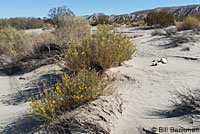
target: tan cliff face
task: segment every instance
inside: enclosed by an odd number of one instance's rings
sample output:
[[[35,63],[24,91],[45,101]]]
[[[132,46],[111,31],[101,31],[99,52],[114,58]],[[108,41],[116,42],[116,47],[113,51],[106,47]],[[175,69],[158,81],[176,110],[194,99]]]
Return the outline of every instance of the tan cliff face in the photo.
[[[168,7],[161,7],[153,9],[148,10],[144,10],[135,12],[129,14],[115,15],[105,15],[103,16],[107,16],[108,19],[112,21],[122,21],[127,20],[131,21],[136,20],[140,20],[146,17],[146,15],[150,12],[154,11],[158,12],[163,11],[171,13],[176,17],[183,16],[196,15],[194,14],[200,13],[200,5],[187,5],[189,6],[184,6]],[[99,16],[101,16],[101,14],[94,14],[90,16],[89,15],[88,20],[91,22],[95,22],[93,21],[98,20]]]

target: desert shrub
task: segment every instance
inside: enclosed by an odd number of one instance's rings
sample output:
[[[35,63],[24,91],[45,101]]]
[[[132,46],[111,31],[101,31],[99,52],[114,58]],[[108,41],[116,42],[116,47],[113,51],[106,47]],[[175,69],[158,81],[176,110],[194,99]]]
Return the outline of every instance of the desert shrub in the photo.
[[[196,90],[192,91],[188,89],[187,92],[183,93],[179,92],[175,92],[176,98],[177,99],[172,100],[172,110],[177,112],[178,113],[184,115],[186,115],[191,114],[189,115],[195,114],[199,114],[200,112],[199,107],[200,109],[200,94],[199,90]]]
[[[106,24],[111,25],[112,23],[108,18],[107,16],[99,16],[97,20],[95,22],[91,22],[90,25],[95,26],[99,25],[100,24]]]
[[[34,55],[40,53],[41,49],[45,47],[46,48],[50,51],[50,45],[52,44],[56,44],[56,38],[54,34],[48,32],[44,32],[40,34],[35,33],[31,33],[27,34],[27,45],[29,46],[29,50],[28,48],[29,52],[30,52]]]
[[[130,42],[128,37],[127,36],[117,32],[114,28],[106,25],[99,25],[98,29],[97,30],[92,36],[88,35],[82,38],[82,40],[75,40],[70,42],[72,43],[68,44],[65,44],[68,46],[68,50],[65,52],[65,56],[64,60],[66,68],[71,69],[69,70],[77,72],[83,68],[86,69],[91,70],[89,69],[94,68],[100,71],[105,70],[122,62],[130,59],[132,55],[136,50],[136,49],[135,45]]]
[[[99,96],[104,94],[108,91],[109,87],[111,81],[109,79],[105,79],[102,75],[100,75],[94,70],[89,71],[85,70],[83,70],[79,72],[80,73],[70,75],[66,74],[63,75],[62,78],[61,82],[56,83],[56,84],[49,88],[45,88],[43,91],[31,98],[30,97],[31,102],[30,105],[32,109],[29,114],[33,117],[37,116],[42,117],[42,119],[48,120],[52,120],[53,119],[58,115],[67,110],[70,110],[76,107],[85,102],[87,102],[95,99]]]
[[[59,44],[64,44],[70,41],[70,39],[74,40],[76,38],[80,39],[81,38],[86,34],[90,33],[90,26],[88,20],[85,19],[81,17],[77,16],[63,16],[62,19],[62,21],[60,21],[56,30],[55,29],[55,34],[59,42]]]
[[[2,29],[10,26],[10,22],[6,19],[0,19],[0,29]]]
[[[195,15],[195,19],[196,17],[200,22],[200,13],[198,13]]]
[[[51,20],[50,21],[51,24],[55,26],[57,26],[60,22],[61,20],[62,22],[62,17],[65,16],[74,16],[75,15],[70,9],[65,6],[60,6],[62,7],[58,7],[50,9],[49,12],[48,16],[49,16]]]
[[[17,30],[32,29],[43,28],[44,26],[44,22],[42,20],[35,18],[30,18],[20,17],[22,18],[18,17],[16,18],[11,18],[8,20],[11,26],[17,29]]]
[[[166,27],[172,25],[174,25],[174,18],[172,14],[165,12],[150,12],[149,14],[148,12],[146,19],[145,17],[144,22],[149,26],[153,26],[157,28],[160,27],[158,28]]]
[[[26,47],[27,43],[26,40],[28,36],[22,31],[18,31],[14,28],[9,26],[10,27],[6,27],[0,30],[0,52],[1,54],[5,54],[11,56],[15,56],[19,53],[25,52],[24,51],[28,48]]]
[[[49,33],[43,33],[39,34],[35,33],[31,33],[27,34],[23,31],[19,31],[14,28],[10,26],[2,29],[0,29],[0,52],[1,54],[5,54],[11,57],[12,58],[17,58],[17,56],[24,56],[27,54],[33,54],[33,55],[39,52],[41,47],[44,46],[48,48],[50,44],[55,44],[55,37],[53,34]]]
[[[186,17],[185,20],[184,18],[182,22],[178,22],[176,25],[177,29],[179,30],[183,30],[196,29],[200,29],[200,20],[197,19],[197,18],[190,16]]]

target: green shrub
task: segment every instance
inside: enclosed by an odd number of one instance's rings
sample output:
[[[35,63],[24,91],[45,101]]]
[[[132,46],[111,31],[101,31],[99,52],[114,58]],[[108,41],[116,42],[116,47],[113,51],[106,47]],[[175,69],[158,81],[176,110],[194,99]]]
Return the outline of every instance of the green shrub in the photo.
[[[168,27],[166,26],[174,25],[174,19],[175,19],[172,14],[165,12],[151,12],[149,13],[148,13],[146,18],[144,19],[145,23],[149,26],[153,26],[157,28]]]
[[[32,29],[43,28],[44,26],[44,22],[42,20],[35,18],[27,18],[23,17],[25,18],[21,17],[22,18],[18,17],[16,18],[11,18],[8,20],[11,26],[17,29],[18,30]]]
[[[80,39],[86,34],[90,33],[90,28],[89,21],[81,17],[77,16],[63,16],[62,19],[63,20],[59,22],[58,25],[57,29],[55,30],[55,34],[59,42],[58,44],[63,44],[67,43],[71,40],[74,40],[76,38]]]
[[[121,33],[117,33],[117,31],[113,28],[115,27],[110,27],[106,25],[99,25],[98,29],[97,30],[92,36],[88,35],[82,38],[82,40],[72,40],[70,44],[66,44],[68,48],[69,49],[65,52],[65,56],[64,60],[66,68],[67,68],[72,71],[77,72],[82,69],[86,69],[90,70],[90,69],[94,68],[99,71],[103,71],[122,62],[130,59],[132,55],[136,50],[136,49],[135,45],[130,42],[128,37],[124,35]]]
[[[61,114],[66,110],[70,110],[76,107],[85,102],[87,102],[95,99],[99,96],[104,94],[108,92],[109,86],[111,81],[109,79],[105,79],[102,75],[99,75],[96,71],[92,70],[91,71],[83,70],[79,72],[79,73],[71,75],[64,74],[61,81],[49,88],[46,88],[40,93],[31,98],[30,97],[31,102],[30,105],[32,109],[29,113],[29,115],[37,119],[39,118],[34,116],[38,116],[42,117],[42,119],[46,120],[50,120],[54,119],[57,115]]]
[[[182,22],[178,22],[176,25],[177,29],[179,30],[183,30],[196,29],[200,29],[200,20],[197,19],[197,18],[190,16],[186,17],[185,20],[184,18]]]

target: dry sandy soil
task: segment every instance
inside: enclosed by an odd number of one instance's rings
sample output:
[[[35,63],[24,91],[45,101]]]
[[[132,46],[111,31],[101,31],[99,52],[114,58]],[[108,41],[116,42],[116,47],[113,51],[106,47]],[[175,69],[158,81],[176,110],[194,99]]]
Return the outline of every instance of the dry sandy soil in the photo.
[[[119,29],[130,36],[139,35],[143,35],[140,37],[131,39],[136,45],[138,50],[131,60],[119,67],[111,68],[108,72],[116,75],[118,79],[115,83],[115,88],[120,97],[123,101],[123,103],[116,100],[111,97],[103,97],[98,100],[93,111],[86,114],[90,118],[100,117],[104,122],[99,123],[108,133],[117,134],[150,134],[153,127],[159,129],[159,127],[189,128],[198,127],[198,120],[199,119],[171,111],[171,101],[175,99],[175,91],[187,92],[187,89],[194,90],[200,88],[200,58],[199,54],[200,50],[200,32],[188,31],[177,32],[173,35],[166,35],[152,36],[151,33],[155,30],[147,29],[137,28],[125,28]],[[25,132],[27,133],[32,131],[40,125],[40,122],[25,120],[25,112],[30,108],[28,104],[27,98],[37,92],[36,87],[32,86],[39,80],[47,80],[50,78],[55,79],[62,70],[56,65],[50,65],[41,67],[29,73],[23,75],[7,76],[0,76],[0,133],[5,134]],[[167,57],[169,62],[166,64],[160,64],[157,66],[151,66],[153,59],[161,58],[162,57]],[[98,102],[100,100],[104,100],[105,103],[107,99],[109,105],[105,107]],[[120,103],[120,105],[115,105],[115,103]],[[78,111],[77,115],[81,115]],[[170,133],[169,129],[166,133]],[[110,113],[105,111],[105,110],[110,111]],[[86,113],[91,110],[87,110]],[[92,117],[89,113],[92,113]]]

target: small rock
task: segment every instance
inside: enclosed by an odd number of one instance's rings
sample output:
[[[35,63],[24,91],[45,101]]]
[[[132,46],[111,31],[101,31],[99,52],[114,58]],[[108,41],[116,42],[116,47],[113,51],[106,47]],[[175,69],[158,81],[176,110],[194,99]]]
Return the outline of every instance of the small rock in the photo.
[[[157,66],[158,64],[158,62],[153,62],[151,66]]]
[[[167,58],[161,58],[159,61],[164,64],[167,64],[168,62]]]

